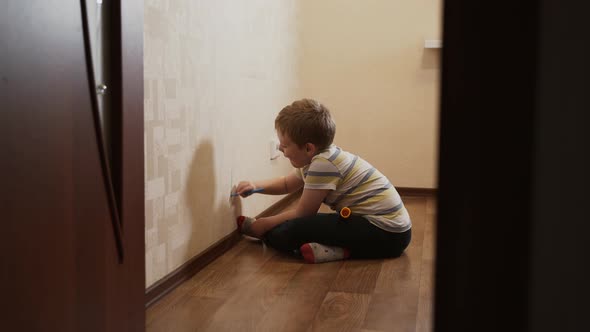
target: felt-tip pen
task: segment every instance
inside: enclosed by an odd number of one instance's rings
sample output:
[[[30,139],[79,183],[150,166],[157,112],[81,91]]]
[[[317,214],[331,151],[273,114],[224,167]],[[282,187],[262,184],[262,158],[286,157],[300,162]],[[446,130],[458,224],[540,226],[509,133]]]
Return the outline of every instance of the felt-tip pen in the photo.
[[[255,193],[263,192],[264,190],[264,188],[259,188],[255,189],[248,191],[243,194],[246,194],[248,196]],[[231,195],[229,196],[234,197],[240,195],[236,192],[237,193],[231,193]]]

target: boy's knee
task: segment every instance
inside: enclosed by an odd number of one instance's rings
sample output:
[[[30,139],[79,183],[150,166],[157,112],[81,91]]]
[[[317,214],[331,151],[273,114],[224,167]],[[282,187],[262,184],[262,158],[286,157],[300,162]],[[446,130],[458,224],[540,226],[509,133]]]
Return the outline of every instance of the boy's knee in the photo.
[[[278,250],[287,251],[292,250],[291,238],[287,227],[283,224],[281,224],[268,231],[265,235],[264,238],[268,245]]]

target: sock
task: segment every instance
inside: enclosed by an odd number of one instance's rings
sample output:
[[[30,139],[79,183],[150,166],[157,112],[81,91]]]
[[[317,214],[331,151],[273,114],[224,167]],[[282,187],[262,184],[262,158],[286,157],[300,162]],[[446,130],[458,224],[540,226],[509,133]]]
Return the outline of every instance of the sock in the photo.
[[[327,262],[346,259],[350,257],[350,251],[345,248],[328,246],[317,243],[305,243],[300,247],[300,251],[304,258],[305,262],[313,264],[314,263],[318,263]]]
[[[253,218],[243,216],[239,216],[236,220],[238,228],[242,234],[249,236],[253,236],[250,232],[250,228],[251,224],[256,220]]]

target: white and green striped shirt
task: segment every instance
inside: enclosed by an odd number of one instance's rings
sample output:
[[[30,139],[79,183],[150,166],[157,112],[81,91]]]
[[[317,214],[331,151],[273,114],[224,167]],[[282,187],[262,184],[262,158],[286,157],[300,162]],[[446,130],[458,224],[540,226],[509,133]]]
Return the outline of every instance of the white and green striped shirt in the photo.
[[[296,175],[303,180],[305,189],[327,189],[331,190],[323,202],[336,211],[340,211],[343,207],[349,207],[353,214],[361,215],[378,227],[390,232],[404,232],[411,228],[411,220],[398,192],[385,176],[360,157],[342,150],[335,145],[331,145],[328,149],[324,150],[314,157],[309,165],[295,170]]]

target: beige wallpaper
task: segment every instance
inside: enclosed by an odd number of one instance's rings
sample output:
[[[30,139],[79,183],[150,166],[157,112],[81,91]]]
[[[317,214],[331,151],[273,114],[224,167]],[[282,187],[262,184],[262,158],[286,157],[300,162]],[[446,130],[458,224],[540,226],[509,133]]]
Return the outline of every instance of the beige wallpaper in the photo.
[[[283,157],[270,162],[269,142],[274,132],[274,118],[280,109],[294,99],[298,90],[297,72],[298,44],[298,13],[296,0],[201,0],[145,0],[144,29],[145,113],[146,284],[149,286],[235,229],[234,212],[228,198],[231,187],[241,179],[258,179],[282,175],[291,168]],[[256,215],[281,197],[257,195],[243,202],[243,214]]]
[[[367,1],[347,0],[300,0],[301,36],[303,52],[300,70],[303,94],[323,101],[333,112],[337,125],[336,143],[347,149],[364,157],[388,176],[395,186],[435,188],[438,147],[438,87],[440,50],[424,49],[424,39],[438,39],[441,35],[441,0],[371,0]]]

